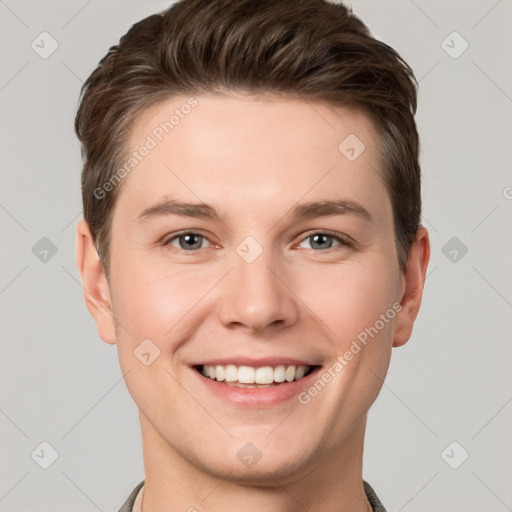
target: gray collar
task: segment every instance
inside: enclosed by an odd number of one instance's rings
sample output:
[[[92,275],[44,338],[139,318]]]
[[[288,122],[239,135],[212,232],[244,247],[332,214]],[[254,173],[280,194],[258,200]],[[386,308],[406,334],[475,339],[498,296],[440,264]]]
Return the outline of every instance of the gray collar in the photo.
[[[386,512],[385,508],[380,501],[372,487],[365,481],[363,481],[364,489],[367,498],[369,502],[372,507],[372,512]],[[138,484],[132,492],[124,504],[119,510],[119,512],[132,512],[133,506],[138,493],[144,484],[144,480]]]

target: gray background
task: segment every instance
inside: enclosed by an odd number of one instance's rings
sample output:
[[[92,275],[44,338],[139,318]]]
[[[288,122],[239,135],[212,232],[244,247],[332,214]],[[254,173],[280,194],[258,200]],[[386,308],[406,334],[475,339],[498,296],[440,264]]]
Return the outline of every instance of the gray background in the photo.
[[[412,66],[420,83],[418,122],[422,140],[424,223],[431,233],[432,253],[422,308],[410,343],[395,350],[386,382],[370,413],[363,475],[374,487],[389,511],[512,511],[512,377],[511,310],[512,188],[511,161],[512,121],[512,2],[508,0],[449,1],[405,0],[354,0],[351,5],[376,36],[397,49]],[[76,223],[81,215],[80,178],[81,158],[72,127],[80,86],[106,52],[134,22],[169,5],[164,0],[124,1],[73,0],[69,2],[0,0],[0,34],[3,60],[0,72],[1,148],[0,221],[3,235],[0,292],[2,323],[0,407],[1,454],[0,511],[116,511],[144,475],[137,410],[122,381],[115,347],[102,342],[86,309],[74,260]],[[34,40],[40,52],[51,50],[51,40],[40,32],[47,31],[59,46],[48,58],[43,58],[30,47]],[[46,440],[59,454],[48,470],[39,466],[50,461],[50,449],[39,446]],[[48,245],[47,237],[58,251],[45,253]]]

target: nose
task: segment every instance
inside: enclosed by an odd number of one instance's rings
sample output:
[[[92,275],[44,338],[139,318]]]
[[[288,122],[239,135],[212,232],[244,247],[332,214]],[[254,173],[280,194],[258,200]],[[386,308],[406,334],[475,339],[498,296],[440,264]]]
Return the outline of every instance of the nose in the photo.
[[[265,250],[254,262],[249,263],[236,254],[233,260],[234,267],[226,277],[227,281],[218,305],[219,318],[226,327],[242,326],[254,333],[260,333],[271,328],[281,328],[295,324],[299,317],[298,299],[293,292],[293,285],[290,281],[292,277],[269,251]]]

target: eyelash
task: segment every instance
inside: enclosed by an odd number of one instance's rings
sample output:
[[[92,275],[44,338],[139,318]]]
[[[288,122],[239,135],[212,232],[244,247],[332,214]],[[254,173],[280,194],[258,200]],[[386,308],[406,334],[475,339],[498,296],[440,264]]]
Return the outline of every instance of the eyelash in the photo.
[[[350,248],[354,248],[354,243],[347,237],[327,231],[315,231],[307,234],[305,237],[301,239],[300,243],[316,235],[325,235],[332,238],[340,244],[326,249],[321,250],[310,249],[316,252],[327,252],[330,250],[343,247]],[[162,245],[166,247],[172,247],[169,243],[186,235],[193,235],[201,237],[207,240],[209,239],[204,234],[193,231],[186,231],[174,235],[163,242]],[[195,253],[201,249],[184,250],[186,249],[173,247],[176,250],[187,253]]]

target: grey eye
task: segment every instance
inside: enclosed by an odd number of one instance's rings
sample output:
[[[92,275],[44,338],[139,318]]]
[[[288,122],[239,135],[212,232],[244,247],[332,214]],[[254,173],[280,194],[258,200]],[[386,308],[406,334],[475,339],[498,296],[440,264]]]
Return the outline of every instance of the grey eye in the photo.
[[[186,233],[175,236],[166,243],[175,247],[177,247],[171,243],[178,240],[179,244],[179,248],[186,250],[196,250],[202,248],[202,243],[205,237],[199,234],[193,233]]]
[[[332,235],[324,234],[315,234],[308,237],[311,243],[312,248],[325,249],[331,248],[333,245],[333,241],[334,237]]]
[[[337,236],[337,235],[326,232],[316,232],[318,233],[313,233],[302,240],[301,245],[308,241],[312,249],[323,250],[327,250],[332,248],[336,248],[351,247],[351,244],[341,236]]]

